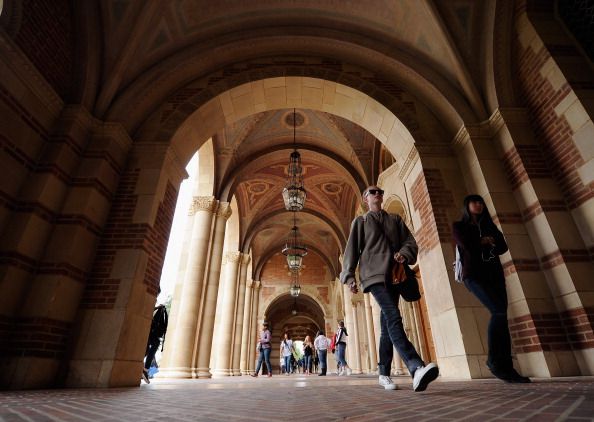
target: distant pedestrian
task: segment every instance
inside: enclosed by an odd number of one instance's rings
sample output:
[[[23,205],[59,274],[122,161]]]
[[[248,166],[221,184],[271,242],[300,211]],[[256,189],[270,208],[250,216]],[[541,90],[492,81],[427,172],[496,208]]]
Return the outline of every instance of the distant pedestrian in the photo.
[[[280,350],[280,354],[284,359],[285,367],[285,371],[287,376],[293,371],[293,367],[292,362],[294,350],[293,341],[292,341],[288,332],[285,332],[283,340],[281,341]]]
[[[327,338],[323,330],[319,330],[315,339],[314,340],[314,347],[317,353],[318,358],[321,372],[320,372],[319,376],[326,376],[327,366],[327,351],[330,346],[330,339]]]
[[[260,333],[260,337],[258,341],[257,348],[259,355],[256,368],[255,373],[250,376],[257,377],[259,373],[263,361],[265,362],[267,371],[267,376],[270,377],[272,376],[272,369],[270,361],[271,345],[271,333],[268,328],[268,323],[264,322],[262,326],[262,330]]]
[[[348,336],[348,334],[343,321],[339,321],[339,326],[336,333],[336,342],[335,340],[336,348],[336,358],[339,366],[338,373],[339,376],[347,375],[347,376],[351,375],[352,371],[348,365],[346,359],[346,349],[347,345],[346,341]]]
[[[165,305],[159,304],[154,308],[149,335],[145,352],[144,366],[142,374],[142,379],[148,384],[150,383],[149,374],[149,370],[155,359],[155,355],[160,345],[162,351],[163,349],[168,323],[168,314]]]
[[[511,354],[511,342],[508,324],[507,311],[508,304],[504,273],[499,256],[507,251],[508,247],[502,233],[493,222],[482,197],[476,194],[467,196],[464,200],[464,206],[462,218],[453,224],[453,236],[460,253],[462,266],[462,279],[467,289],[476,296],[481,303],[487,308],[491,315],[488,327],[488,352],[487,365],[494,376],[504,381],[512,383],[527,383],[531,382],[529,378],[521,375],[514,369]]]
[[[303,351],[304,355],[303,360],[303,366],[305,375],[310,375],[312,363],[313,353],[313,344],[309,335],[307,335],[303,343]]]

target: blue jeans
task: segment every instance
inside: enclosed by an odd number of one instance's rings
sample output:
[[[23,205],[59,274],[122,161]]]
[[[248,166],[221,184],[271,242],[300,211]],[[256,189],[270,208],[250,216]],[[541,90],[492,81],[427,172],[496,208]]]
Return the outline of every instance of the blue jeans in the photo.
[[[327,350],[318,350],[318,354],[320,369],[326,369],[327,367]]]
[[[419,366],[424,366],[424,363],[414,347],[407,337],[403,327],[402,318],[398,306],[399,293],[391,286],[388,288],[383,283],[372,285],[369,290],[380,307],[381,311],[380,323],[381,329],[379,345],[379,374],[389,376],[390,374],[393,357],[393,348],[395,347],[408,369],[411,377]]]
[[[312,360],[312,356],[310,355],[306,356],[304,356],[304,370],[309,372],[311,369]]]
[[[291,355],[287,355],[289,356],[283,356],[283,357],[285,364],[285,371],[286,373],[290,373],[292,372],[291,359]]]
[[[262,360],[264,360],[267,368],[268,374],[272,374],[271,365],[270,360],[271,348],[261,348],[255,372],[256,376],[259,372],[262,364]]]
[[[480,280],[473,278],[465,278],[464,283],[468,290],[475,295],[480,302],[487,308],[491,315],[488,327],[488,355],[487,364],[490,369],[502,371],[510,370],[513,366],[511,355],[511,341],[508,324],[507,313],[507,307],[508,305],[505,281],[496,279],[487,274],[484,279]]]
[[[347,367],[348,365],[346,361],[345,355],[346,349],[346,344],[341,342],[336,344],[336,356],[337,362],[340,367]]]

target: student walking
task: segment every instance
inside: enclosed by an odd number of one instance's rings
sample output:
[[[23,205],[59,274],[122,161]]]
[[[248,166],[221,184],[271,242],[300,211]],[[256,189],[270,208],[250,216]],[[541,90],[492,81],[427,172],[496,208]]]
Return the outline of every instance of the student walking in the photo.
[[[336,338],[335,342],[336,352],[336,358],[339,366],[338,371],[338,375],[341,376],[345,375],[350,376],[352,372],[351,368],[348,365],[346,359],[346,339],[348,336],[347,331],[344,325],[344,321],[340,321],[339,326],[335,334]]]
[[[330,346],[330,339],[327,338],[323,330],[319,330],[315,339],[314,340],[314,347],[317,353],[318,358],[321,372],[320,372],[319,376],[326,376],[327,366],[327,351]]]
[[[257,377],[259,373],[263,361],[265,362],[267,371],[267,376],[270,377],[272,376],[272,369],[270,361],[271,345],[271,333],[268,328],[268,323],[264,322],[262,326],[262,330],[260,333],[260,338],[258,342],[257,349],[259,351],[259,355],[256,368],[255,373],[250,376]]]
[[[530,383],[530,379],[521,375],[514,369],[511,354],[511,342],[507,317],[507,309],[508,305],[504,273],[499,256],[507,251],[508,247],[502,233],[495,225],[481,196],[474,194],[467,196],[464,200],[464,207],[461,220],[453,224],[453,236],[460,253],[462,265],[462,279],[466,288],[487,308],[491,315],[487,331],[488,337],[488,352],[487,365],[494,376],[504,381],[512,383]]]
[[[154,308],[150,331],[146,347],[143,371],[141,377],[148,384],[150,383],[149,374],[149,370],[155,360],[155,356],[158,350],[159,346],[162,346],[161,350],[163,350],[168,323],[168,314],[165,305],[159,304]]]
[[[303,367],[305,375],[310,375],[311,371],[312,362],[313,354],[313,344],[309,335],[307,335],[303,343]]]
[[[384,191],[376,186],[370,186],[361,194],[368,209],[367,213],[354,219],[345,250],[340,280],[349,286],[352,293],[358,293],[355,271],[358,264],[361,284],[364,292],[371,292],[381,310],[381,329],[379,349],[379,385],[389,390],[395,390],[397,385],[390,379],[390,375],[394,346],[406,365],[413,379],[413,389],[417,392],[425,390],[430,382],[436,379],[439,373],[437,365],[433,363],[425,364],[406,335],[398,305],[399,293],[392,283],[391,275],[393,266],[397,263],[404,265],[415,264],[418,248],[414,238],[400,216],[388,213],[382,209],[383,195]]]
[[[280,355],[284,358],[286,375],[289,375],[293,368],[291,358],[293,357],[294,349],[293,342],[290,337],[290,335],[287,331],[284,335],[284,338],[280,346]]]

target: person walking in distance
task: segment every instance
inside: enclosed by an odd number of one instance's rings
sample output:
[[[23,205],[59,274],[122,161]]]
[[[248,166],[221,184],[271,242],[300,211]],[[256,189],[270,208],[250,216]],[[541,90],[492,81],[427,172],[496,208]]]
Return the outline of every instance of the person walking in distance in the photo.
[[[288,332],[285,332],[283,340],[281,341],[280,350],[280,355],[284,358],[286,375],[288,376],[292,371],[292,364],[291,359],[293,358],[294,348],[293,343]]]
[[[314,341],[314,347],[317,353],[318,359],[319,357],[320,372],[319,376],[326,376],[327,366],[327,351],[330,346],[330,339],[327,338],[323,330],[319,330]]]
[[[406,365],[413,379],[413,390],[417,392],[424,391],[430,382],[434,381],[440,373],[435,363],[425,364],[406,335],[398,305],[399,293],[391,279],[392,269],[395,264],[411,265],[416,262],[418,248],[414,238],[400,216],[388,213],[382,209],[383,195],[384,191],[373,185],[365,189],[362,196],[368,212],[354,219],[345,250],[340,277],[341,282],[348,285],[353,294],[358,292],[355,271],[358,264],[361,285],[365,293],[371,293],[381,309],[380,323],[381,329],[379,345],[379,385],[388,390],[393,390],[397,388],[390,377],[394,346]]]
[[[335,334],[336,338],[335,344],[336,350],[336,358],[339,366],[338,373],[339,376],[345,375],[350,376],[352,372],[346,361],[346,339],[348,335],[347,331],[344,325],[344,321],[339,321],[339,326]]]
[[[495,225],[481,196],[475,194],[467,196],[464,200],[461,220],[453,224],[453,236],[461,257],[462,269],[462,280],[466,288],[487,308],[491,315],[488,327],[488,352],[487,365],[494,376],[504,381],[512,383],[530,383],[530,379],[519,374],[513,367],[511,352],[511,342],[507,317],[507,310],[508,304],[504,273],[499,256],[507,251],[508,247],[502,233]]]
[[[154,308],[150,331],[148,339],[145,353],[144,366],[142,374],[142,379],[148,384],[150,383],[149,374],[149,370],[154,359],[157,351],[160,345],[162,346],[161,351],[163,349],[168,322],[168,314],[165,305],[159,304]]]
[[[307,335],[304,340],[303,345],[303,367],[305,375],[310,375],[311,371],[312,362],[313,356],[313,344],[309,335]]]
[[[264,322],[262,326],[262,330],[260,333],[260,337],[258,341],[257,348],[259,355],[256,368],[255,373],[250,376],[257,377],[260,371],[261,366],[263,361],[265,362],[267,371],[267,376],[270,377],[272,376],[272,369],[270,361],[271,347],[271,333],[268,327],[268,323]]]

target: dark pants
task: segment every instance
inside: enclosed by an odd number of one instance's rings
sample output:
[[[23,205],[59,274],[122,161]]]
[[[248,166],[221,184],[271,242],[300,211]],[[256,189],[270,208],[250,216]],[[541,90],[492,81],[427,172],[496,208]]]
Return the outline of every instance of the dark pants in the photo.
[[[327,350],[322,350],[318,349],[318,356],[320,368],[321,369],[325,370],[327,367]]]
[[[408,369],[411,377],[419,366],[424,366],[424,363],[413,346],[408,339],[404,330],[402,319],[398,306],[398,301],[399,295],[391,285],[388,289],[383,283],[372,285],[369,289],[381,309],[381,331],[379,345],[379,375],[390,375],[393,356],[393,348],[395,347]]]
[[[487,365],[491,370],[506,371],[513,367],[511,355],[511,342],[507,317],[507,308],[508,304],[506,291],[505,282],[501,280],[494,279],[488,275],[484,280],[479,281],[473,278],[465,278],[464,283],[468,290],[475,295],[482,304],[487,308],[491,315],[488,327],[488,354]]]
[[[151,366],[154,359],[156,353],[161,343],[161,338],[153,338],[149,337],[145,354],[145,361],[144,366],[147,371]]]

